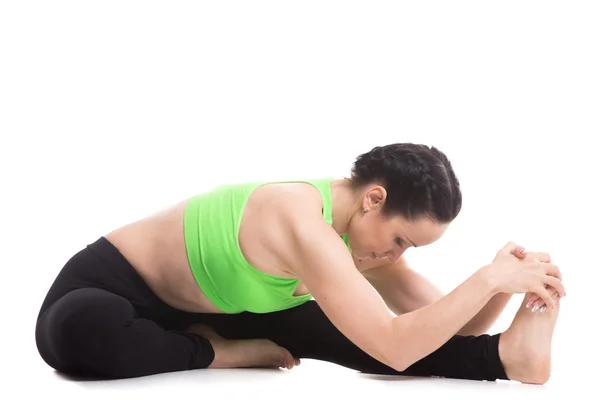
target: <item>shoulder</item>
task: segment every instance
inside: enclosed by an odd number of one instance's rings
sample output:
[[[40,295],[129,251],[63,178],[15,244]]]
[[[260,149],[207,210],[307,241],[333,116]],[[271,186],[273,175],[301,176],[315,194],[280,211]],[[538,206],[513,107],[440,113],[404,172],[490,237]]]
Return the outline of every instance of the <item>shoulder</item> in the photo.
[[[326,229],[334,232],[333,228],[324,220],[322,212],[322,202],[318,195],[304,188],[302,189],[282,192],[272,206],[272,215],[282,227],[282,233],[289,235],[294,239],[300,239],[297,235],[313,233],[317,230]]]
[[[287,183],[283,185],[274,185],[268,188],[271,192],[269,195],[269,213],[278,220],[286,224],[294,224],[290,226],[296,227],[296,224],[304,225],[303,222],[315,222],[323,219],[322,209],[323,207],[323,201],[317,189],[307,184]]]
[[[333,232],[333,228],[323,219],[323,201],[318,190],[310,185],[299,183],[272,183],[260,187],[254,191],[247,204],[245,214],[253,223],[254,229],[259,229],[269,240],[268,246],[275,250],[293,244],[288,242],[307,232],[328,228]]]
[[[339,255],[340,249],[347,254],[348,250],[343,240],[323,217],[323,204],[318,192],[304,189],[283,191],[277,196],[277,200],[272,202],[272,207],[268,212],[273,230],[271,234],[277,247],[272,249],[278,256],[291,270],[295,270],[298,264],[303,264],[312,257],[323,257],[325,253],[330,253],[326,256]]]

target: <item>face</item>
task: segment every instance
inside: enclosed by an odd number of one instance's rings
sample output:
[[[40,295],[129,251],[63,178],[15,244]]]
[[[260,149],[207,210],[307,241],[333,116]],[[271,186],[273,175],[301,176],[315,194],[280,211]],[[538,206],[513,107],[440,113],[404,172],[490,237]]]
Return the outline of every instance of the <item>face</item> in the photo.
[[[448,224],[437,224],[428,218],[424,218],[416,221],[410,222],[400,216],[382,216],[381,209],[385,203],[386,195],[385,189],[380,186],[372,186],[363,195],[362,208],[353,216],[349,228],[349,243],[354,255],[360,259],[385,259],[395,263],[408,248],[425,246],[438,240],[446,231]],[[363,214],[363,210],[368,211]]]

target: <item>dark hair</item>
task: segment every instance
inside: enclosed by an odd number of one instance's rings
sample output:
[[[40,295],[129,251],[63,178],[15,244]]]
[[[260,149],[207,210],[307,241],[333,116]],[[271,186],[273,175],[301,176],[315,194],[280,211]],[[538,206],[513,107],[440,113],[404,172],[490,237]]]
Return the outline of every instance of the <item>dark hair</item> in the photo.
[[[378,146],[366,153],[359,155],[354,162],[351,172],[351,180],[356,187],[363,187],[368,184],[381,184],[386,190],[388,194],[382,213],[387,216],[399,214],[411,222],[426,216],[438,223],[448,223],[455,219],[461,209],[462,203],[462,197],[459,184],[448,157],[435,147],[410,143],[398,143],[382,146]]]

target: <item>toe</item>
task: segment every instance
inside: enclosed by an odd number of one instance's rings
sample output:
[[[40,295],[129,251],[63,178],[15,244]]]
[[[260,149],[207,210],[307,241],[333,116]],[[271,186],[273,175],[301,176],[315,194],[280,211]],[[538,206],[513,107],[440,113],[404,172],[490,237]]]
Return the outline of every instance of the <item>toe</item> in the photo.
[[[286,349],[281,347],[282,351],[282,357],[284,364],[284,368],[286,368],[291,370],[293,368],[295,364],[295,360],[291,353]]]

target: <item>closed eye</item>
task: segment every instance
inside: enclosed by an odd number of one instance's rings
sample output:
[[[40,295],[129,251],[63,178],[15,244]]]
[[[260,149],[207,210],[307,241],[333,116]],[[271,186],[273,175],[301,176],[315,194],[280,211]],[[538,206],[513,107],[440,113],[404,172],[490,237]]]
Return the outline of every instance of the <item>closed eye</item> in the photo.
[[[399,237],[396,238],[396,244],[397,242],[398,246],[403,247],[403,245],[406,243]]]

